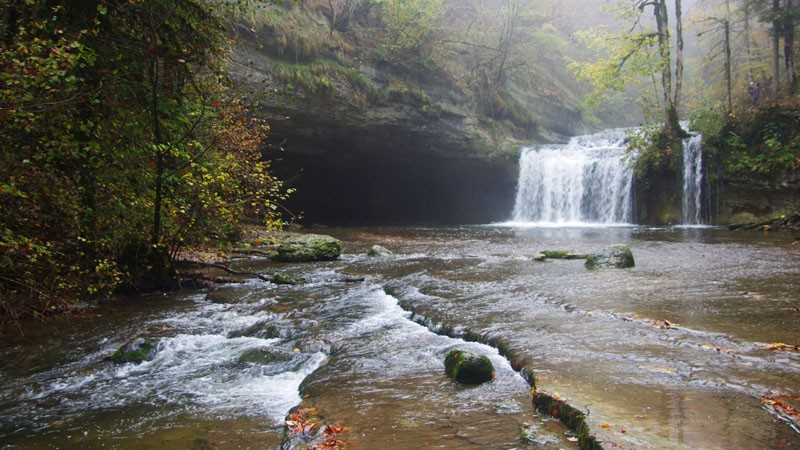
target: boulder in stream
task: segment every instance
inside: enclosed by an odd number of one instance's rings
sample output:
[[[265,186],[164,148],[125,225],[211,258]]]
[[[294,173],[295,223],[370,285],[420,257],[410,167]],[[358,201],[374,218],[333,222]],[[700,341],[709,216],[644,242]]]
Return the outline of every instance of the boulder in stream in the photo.
[[[330,261],[338,259],[342,251],[342,241],[326,235],[308,234],[292,238],[279,244],[277,249],[277,253],[271,257],[272,260],[280,262],[307,262]]]
[[[141,337],[137,337],[137,338],[125,344],[115,351],[111,358],[114,363],[121,364],[132,362],[137,364],[145,361],[149,361],[153,359],[157,350],[156,343],[149,338]]]
[[[630,268],[635,266],[634,258],[631,249],[626,245],[622,244],[618,244],[607,247],[601,248],[593,254],[589,255],[585,263],[585,267],[592,269],[597,268]]]
[[[379,245],[373,245],[368,252],[368,256],[373,257],[385,257],[392,256],[394,253],[384,247]]]
[[[446,374],[458,382],[466,384],[479,384],[493,380],[495,374],[493,366],[488,357],[463,350],[455,349],[449,352],[445,359],[445,370]]]
[[[270,282],[274,284],[283,285],[301,285],[306,283],[306,279],[302,277],[293,277],[284,273],[280,272],[275,274],[270,278]]]

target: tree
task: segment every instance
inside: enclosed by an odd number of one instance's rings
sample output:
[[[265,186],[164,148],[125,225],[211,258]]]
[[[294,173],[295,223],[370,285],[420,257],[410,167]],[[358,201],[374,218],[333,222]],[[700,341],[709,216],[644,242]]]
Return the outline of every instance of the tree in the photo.
[[[794,57],[796,51],[794,35],[797,24],[800,19],[800,5],[796,4],[795,0],[745,0],[746,8],[755,12],[762,23],[768,24],[771,28],[772,56],[772,76],[774,81],[773,90],[775,92],[783,83],[792,91],[796,86],[796,73]],[[783,64],[785,75],[781,75],[781,41],[783,41]]]
[[[721,18],[714,16],[704,19],[703,22],[713,24],[712,28],[704,30],[698,33],[698,37],[702,37],[710,33],[715,34],[722,34],[718,43],[712,46],[712,52],[708,59],[712,60],[721,53],[724,57],[725,98],[726,102],[726,114],[729,115],[733,112],[733,92],[732,45],[731,38],[732,20],[730,5],[730,0],[726,0],[724,12]],[[746,36],[746,47],[749,47],[749,41]],[[722,46],[722,50],[717,51],[718,46]],[[746,34],[750,31],[745,26]]]
[[[648,75],[654,68],[660,75],[659,87],[662,133],[670,139],[680,138],[686,134],[679,124],[679,116],[683,83],[684,62],[683,51],[684,44],[681,0],[675,0],[673,5],[675,18],[674,34],[675,55],[672,54],[673,32],[669,24],[669,12],[666,0],[622,0],[617,6],[617,18],[631,23],[628,32],[615,35],[612,39],[613,44],[607,58],[593,63],[575,63],[572,67],[577,76],[592,81],[596,86],[595,96],[608,89],[624,89],[626,84],[637,78]],[[655,31],[645,22],[645,14],[649,8],[652,15]],[[675,70],[673,79],[673,66]]]
[[[356,13],[361,10],[367,10],[373,4],[364,0],[328,0],[328,5],[330,17],[330,32],[338,31],[343,32],[347,31],[351,20]]]
[[[169,268],[169,255],[184,245],[209,239],[227,240],[236,235],[242,217],[258,217],[273,225],[279,223],[280,201],[286,194],[280,182],[269,175],[269,163],[261,160],[258,147],[267,129],[265,124],[247,119],[248,111],[227,95],[221,69],[229,46],[223,32],[222,9],[202,0],[186,0],[37,2],[0,0],[0,138],[5,143],[0,162],[0,308],[13,318],[21,312],[39,314],[63,307],[71,301],[105,296],[126,278],[133,287],[142,288],[142,278],[149,277],[153,288],[169,284],[169,278],[149,276]]]

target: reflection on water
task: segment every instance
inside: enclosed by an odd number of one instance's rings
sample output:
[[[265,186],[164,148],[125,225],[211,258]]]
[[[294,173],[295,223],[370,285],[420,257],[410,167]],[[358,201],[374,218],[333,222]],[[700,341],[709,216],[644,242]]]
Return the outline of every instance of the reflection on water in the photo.
[[[344,240],[346,253],[340,261],[318,265],[276,265],[257,258],[236,262],[249,271],[272,273],[278,270],[304,276],[312,282],[302,287],[274,286],[254,280],[204,293],[157,296],[109,304],[96,317],[46,324],[22,337],[7,337],[1,346],[0,445],[16,448],[80,447],[135,448],[278,448],[282,438],[282,419],[295,404],[315,407],[327,423],[342,423],[352,430],[345,437],[353,448],[527,448],[519,439],[520,427],[534,428],[545,448],[573,448],[563,427],[533,413],[527,384],[493,348],[434,334],[435,324],[500,338],[535,371],[538,388],[562,396],[587,413],[590,427],[607,448],[774,448],[798,442],[798,433],[760,407],[760,397],[774,391],[800,392],[800,358],[797,353],[770,351],[770,343],[800,344],[800,251],[786,234],[733,233],[713,228],[595,228],[517,227],[507,224],[477,227],[325,230]],[[473,389],[455,385],[443,375],[443,355],[458,345],[488,354],[497,368],[496,381]],[[616,242],[630,245],[637,261],[634,269],[588,271],[581,261],[534,261],[530,258],[541,250],[569,250],[586,253]],[[155,360],[139,366],[114,366],[106,359],[117,346],[139,333],[161,338],[161,351]],[[241,363],[239,353],[256,347],[289,356],[261,365]],[[395,256],[371,259],[364,255],[374,243],[391,249]],[[364,275],[368,281],[358,284],[336,282],[344,274]],[[416,324],[400,304],[425,318],[429,328]]]

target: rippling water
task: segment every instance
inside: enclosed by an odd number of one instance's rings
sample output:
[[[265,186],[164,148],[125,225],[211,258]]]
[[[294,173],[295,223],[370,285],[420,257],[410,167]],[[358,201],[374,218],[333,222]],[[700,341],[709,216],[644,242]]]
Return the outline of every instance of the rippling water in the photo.
[[[800,355],[766,349],[772,343],[800,344],[800,249],[784,234],[733,233],[712,228],[526,228],[507,225],[457,228],[333,229],[324,231],[344,240],[345,254],[340,261],[315,265],[279,265],[259,259],[237,260],[239,268],[270,274],[278,270],[307,277],[311,283],[299,287],[275,286],[255,280],[214,290],[114,301],[93,317],[52,322],[28,331],[26,337],[5,337],[0,348],[0,448],[279,448],[283,439],[283,419],[293,405],[316,407],[325,423],[340,423],[351,429],[344,437],[352,448],[533,448],[519,439],[520,429],[531,430],[542,448],[574,448],[564,427],[533,412],[528,384],[494,348],[435,333],[443,328],[499,338],[535,373],[538,388],[564,398],[588,414],[589,426],[606,448],[779,448],[800,443],[800,434],[760,405],[761,396],[774,392],[800,393]],[[566,249],[585,253],[615,242],[630,244],[638,263],[634,269],[590,271],[579,261],[532,261],[531,256],[542,250]],[[495,382],[477,387],[457,386],[444,375],[443,356],[457,346],[489,355],[498,370]],[[154,360],[140,365],[115,366],[107,359],[119,345],[139,334],[159,337],[159,352]],[[280,356],[265,365],[238,361],[240,353],[257,348]],[[376,243],[391,249],[394,257],[366,258],[366,251]],[[367,277],[364,283],[342,283],[349,274]]]

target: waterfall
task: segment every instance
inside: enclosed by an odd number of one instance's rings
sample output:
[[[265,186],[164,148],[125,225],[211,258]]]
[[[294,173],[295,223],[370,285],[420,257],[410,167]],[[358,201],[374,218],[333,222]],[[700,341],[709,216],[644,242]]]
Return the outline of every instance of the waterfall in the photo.
[[[523,149],[520,161],[520,174],[513,216],[514,222],[534,222],[559,224],[580,223],[591,223],[610,224],[632,222],[631,201],[632,173],[626,153],[626,129],[608,130],[594,135],[574,137],[565,145],[549,145]]]
[[[686,225],[698,225],[702,223],[702,187],[703,179],[702,174],[703,170],[702,163],[702,135],[695,134],[690,137],[683,140],[683,186],[682,209],[682,223]]]
[[[566,144],[537,146],[523,149],[520,160],[520,172],[512,221],[519,222],[566,225],[571,224],[629,224],[633,222],[633,173],[631,159],[636,157],[628,152],[626,146],[630,129],[612,129],[597,134],[574,137]],[[701,135],[695,134],[683,141],[683,171],[682,223],[686,225],[698,225],[702,223],[702,162]]]

